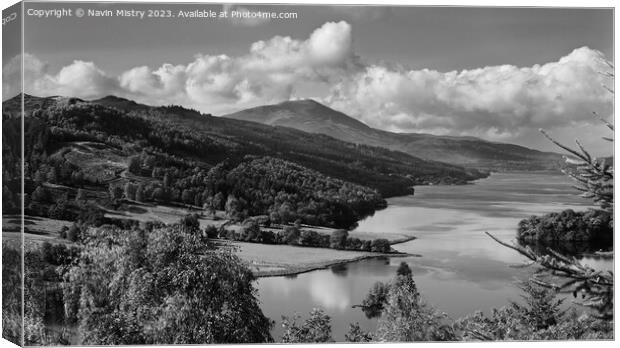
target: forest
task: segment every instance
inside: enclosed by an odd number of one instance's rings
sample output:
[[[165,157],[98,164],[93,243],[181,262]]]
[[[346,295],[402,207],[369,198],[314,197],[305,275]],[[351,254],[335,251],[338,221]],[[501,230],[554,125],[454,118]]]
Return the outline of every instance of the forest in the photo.
[[[361,219],[386,206],[386,197],[413,193],[414,184],[463,184],[489,173],[424,160],[399,152],[342,142],[330,137],[242,121],[221,119],[177,106],[150,107],[112,97],[89,103],[75,98],[50,99],[25,96],[28,112],[24,120],[25,147],[24,196],[19,195],[21,181],[19,119],[15,117],[14,101],[3,106],[3,202],[6,214],[18,213],[22,197],[27,215],[75,222],[58,231],[62,243],[42,243],[26,248],[22,275],[19,251],[3,243],[3,313],[3,336],[14,342],[21,341],[21,277],[24,281],[24,343],[28,345],[73,344],[79,330],[79,344],[182,344],[274,342],[270,330],[275,324],[284,327],[282,343],[332,342],[330,318],[320,309],[313,310],[307,319],[287,313],[279,322],[265,316],[260,307],[252,271],[232,250],[220,247],[216,239],[383,253],[392,252],[387,239],[361,240],[347,233]],[[490,316],[477,312],[456,320],[448,319],[425,302],[418,290],[411,269],[404,263],[390,282],[376,284],[358,307],[369,317],[379,317],[376,332],[366,332],[353,322],[345,338],[351,342],[578,339],[612,339],[613,323],[608,317],[613,301],[606,278],[595,280],[570,273],[568,277],[579,277],[579,286],[604,300],[589,316],[562,310],[555,290],[532,281],[522,284],[525,302],[493,310]],[[608,214],[566,212],[522,221],[518,229],[522,240],[557,239],[575,224],[585,227],[578,238],[608,238],[613,221]],[[192,213],[172,224],[112,219],[105,212],[123,210],[130,205],[143,203],[180,206]],[[215,215],[222,210],[228,220],[242,224],[239,230],[210,226],[202,230],[196,215]],[[336,228],[330,236],[300,229],[301,224]],[[529,255],[543,266],[554,256]],[[271,225],[280,225],[281,233],[265,231]],[[62,323],[60,330],[49,322]]]

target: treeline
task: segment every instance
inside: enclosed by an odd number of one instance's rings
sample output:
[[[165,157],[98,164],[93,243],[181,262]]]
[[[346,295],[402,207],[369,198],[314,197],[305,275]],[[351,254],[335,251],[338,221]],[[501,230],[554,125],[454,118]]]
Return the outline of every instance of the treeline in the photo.
[[[282,244],[307,247],[328,248],[342,250],[390,253],[393,251],[388,240],[380,238],[373,240],[361,240],[356,237],[349,236],[348,231],[342,229],[333,231],[330,235],[311,230],[301,229],[298,222],[293,226],[287,226],[277,232],[261,229],[257,221],[248,221],[238,230],[219,228],[212,226],[206,226],[204,233],[208,238],[215,238],[246,242],[269,244]]]
[[[306,133],[287,128],[266,126],[255,123],[207,116],[177,107],[159,108],[144,106],[127,107],[124,103],[117,109],[98,104],[75,101],[71,103],[57,103],[54,107],[41,102],[46,108],[31,110],[29,114],[49,125],[56,141],[90,141],[103,142],[120,148],[131,146],[153,152],[162,152],[172,155],[208,163],[213,165],[227,158],[235,162],[247,155],[273,156],[294,162],[328,175],[376,189],[385,196],[404,194],[415,183],[438,182],[449,177],[455,182],[463,182],[485,176],[477,171],[467,171],[460,167],[424,160],[399,152],[367,146],[346,143],[326,136]]]
[[[417,287],[411,271],[407,264],[402,262],[395,277],[389,282],[375,284],[360,306],[368,316],[378,318],[377,329],[372,332],[363,331],[358,323],[351,323],[343,339],[348,342],[398,342],[471,341],[584,340],[612,339],[614,334],[613,321],[602,320],[590,313],[579,315],[575,309],[566,310],[562,308],[563,300],[557,299],[555,291],[530,282],[521,284],[524,301],[492,310],[490,316],[478,311],[454,321],[425,302]],[[297,315],[291,318],[284,315],[282,325],[284,330],[282,343],[324,343],[336,341],[332,336],[331,318],[321,309],[314,309],[307,319],[300,321],[301,317]]]
[[[555,212],[540,216],[532,216],[519,222],[517,232],[517,239],[520,244],[533,246],[543,250],[549,247],[563,253],[574,254],[580,252],[590,252],[602,250],[609,250],[613,248],[613,218],[611,214],[603,210],[593,209],[587,211],[577,212],[570,209],[559,212]]]
[[[255,343],[273,341],[270,332],[272,323],[262,312],[257,301],[253,274],[238,257],[230,252],[218,250],[196,230],[195,226],[185,220],[172,226],[151,225],[140,228],[123,229],[110,225],[85,229],[79,241],[70,247],[46,244],[25,251],[24,314],[25,345],[46,345],[69,344],[72,339],[68,330],[57,330],[50,327],[50,323],[80,327],[79,344],[115,345],[126,344]],[[11,324],[20,320],[21,312],[12,304],[3,302],[3,336],[9,338],[18,338],[20,327]],[[13,289],[5,288],[3,282],[3,298],[17,298],[21,292],[17,286]],[[18,251],[3,245],[3,257],[11,260]],[[3,262],[3,274],[9,276],[17,270]]]
[[[79,345],[250,343],[274,342],[269,332],[274,323],[262,313],[256,295],[252,273],[234,254],[216,248],[198,228],[197,221],[190,216],[171,226],[153,224],[140,228],[123,229],[107,225],[85,230],[82,239],[73,247],[45,245],[26,251],[24,293],[25,302],[24,321],[25,345],[69,344],[68,330],[55,331],[48,326],[50,322],[80,326]],[[568,311],[562,308],[562,300],[555,299],[555,291],[530,282],[522,285],[525,301],[493,310],[490,315],[477,312],[456,320],[451,320],[426,303],[418,290],[411,271],[407,264],[401,263],[395,278],[391,282],[375,284],[359,307],[370,317],[378,318],[377,331],[364,332],[357,323],[351,324],[344,340],[351,342],[397,342],[420,341],[609,339],[613,337],[613,321],[601,320],[591,313],[580,315],[573,309]],[[282,318],[283,343],[304,343],[333,342],[330,317],[319,309],[314,309],[307,320],[301,321],[299,316]],[[20,302],[3,303],[3,335],[14,340],[19,336],[21,313],[15,305]],[[3,298],[14,299],[21,298],[20,287],[3,284]],[[17,285],[20,270],[4,262],[3,273]],[[3,258],[9,261],[19,259],[19,252],[3,245]]]

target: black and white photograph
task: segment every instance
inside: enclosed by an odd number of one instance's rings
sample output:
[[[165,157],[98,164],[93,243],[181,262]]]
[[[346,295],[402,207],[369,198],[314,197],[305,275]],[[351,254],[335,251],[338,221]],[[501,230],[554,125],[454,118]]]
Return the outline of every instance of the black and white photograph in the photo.
[[[2,337],[7,346],[71,346],[351,343],[557,341],[596,341],[595,345],[614,341],[614,4],[495,6],[405,3],[343,3],[91,2],[23,1],[3,4],[2,23]]]

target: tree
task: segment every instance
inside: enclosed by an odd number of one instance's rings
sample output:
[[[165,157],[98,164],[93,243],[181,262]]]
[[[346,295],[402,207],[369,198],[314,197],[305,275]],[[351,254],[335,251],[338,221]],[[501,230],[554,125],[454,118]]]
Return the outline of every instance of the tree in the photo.
[[[210,197],[207,197],[203,205],[203,209],[207,215],[215,216],[216,207],[214,205],[214,201],[213,197],[209,196]]]
[[[235,254],[228,252],[216,252],[210,244],[205,244],[198,235],[189,233],[179,225],[156,228],[149,232],[142,230],[123,230],[109,226],[88,230],[84,248],[76,262],[71,265],[65,277],[64,295],[68,319],[79,322],[81,345],[136,344],[167,344],[259,343],[272,341],[270,334],[271,322],[263,315],[255,295],[254,278],[251,272]]]
[[[170,186],[170,177],[168,173],[165,173],[163,179],[163,185],[165,188],[169,188]]]
[[[86,194],[84,190],[82,189],[78,189],[77,192],[75,199],[75,202],[78,204],[84,204],[86,201]]]
[[[32,196],[32,200],[39,202],[42,202],[47,201],[48,197],[48,193],[46,189],[45,188],[41,186],[37,186],[35,190],[33,191]]]
[[[55,183],[58,181],[58,176],[57,171],[55,167],[51,167],[46,176],[48,182]]]
[[[131,182],[127,182],[124,187],[124,193],[126,198],[130,200],[136,200],[136,191],[137,187],[132,183]]]
[[[190,190],[186,189],[185,188],[182,192],[181,199],[184,203],[191,204],[195,203],[194,202],[194,192]]]
[[[218,229],[213,225],[208,225],[205,229],[205,233],[207,237],[207,238],[214,239],[218,238]]]
[[[288,226],[284,228],[284,241],[286,244],[293,245],[297,245],[300,236],[300,232],[299,229],[298,229],[293,226]]]
[[[35,183],[39,185],[44,182],[46,178],[40,170],[37,170],[34,175],[33,181],[34,179]]]
[[[346,245],[346,241],[348,236],[348,231],[340,229],[338,230],[333,231],[330,237],[330,248],[337,249],[344,249]]]
[[[376,239],[372,241],[371,246],[371,251],[373,252],[388,253],[391,251],[391,247],[389,241],[386,239]]]
[[[66,233],[66,238],[72,242],[76,242],[79,239],[81,234],[79,228],[74,222],[69,228]]]
[[[372,342],[372,334],[369,333],[362,330],[358,322],[354,324],[350,324],[349,331],[345,335],[345,341],[350,342],[356,343],[365,342]]]
[[[128,161],[128,171],[133,174],[140,175],[141,173],[141,164],[140,157],[138,156],[131,156]]]
[[[558,324],[566,311],[561,309],[563,299],[556,299],[555,291],[549,289],[541,286],[531,281],[527,281],[520,286],[521,290],[526,294],[522,296],[526,305],[520,305],[517,303],[513,303],[513,306],[522,313],[523,320],[528,326],[538,330],[545,329],[551,326]]]
[[[385,305],[378,323],[377,330],[375,336],[377,341],[384,342],[438,341],[453,340],[456,338],[451,328],[443,323],[445,316],[437,313],[434,309],[423,302],[411,275],[398,275],[390,284],[386,299]]]
[[[239,220],[239,213],[241,209],[240,203],[238,199],[234,196],[233,195],[229,195],[226,201],[225,207],[225,211],[227,215],[231,220],[235,221]]]
[[[307,319],[300,325],[296,322],[300,317],[296,314],[292,320],[285,316],[282,317],[282,326],[284,330],[282,338],[282,343],[320,343],[331,342],[334,340],[331,336],[331,318],[320,309],[314,308],[310,313],[310,317]]]
[[[2,243],[2,337],[18,345],[22,344],[23,324],[22,309],[23,311],[22,290],[22,252],[21,248],[16,248],[6,243]]]
[[[200,226],[199,219],[198,215],[194,213],[195,214],[189,214],[184,217],[180,220],[180,225],[185,228],[186,228],[188,232],[192,233],[196,233],[199,230]]]
[[[412,276],[412,272],[410,268],[406,262],[401,262],[397,270],[397,276],[405,276],[410,277]]]
[[[135,200],[139,202],[144,202],[146,197],[145,196],[145,189],[143,184],[142,183],[138,184],[138,185],[136,189],[135,196]]]
[[[500,240],[487,232],[485,233],[499,243],[518,252],[540,266],[533,279],[539,284],[559,291],[572,292],[574,297],[581,292],[583,304],[596,310],[600,319],[613,320],[614,272],[599,272],[584,264],[574,257],[564,255],[548,248],[549,254],[541,255],[534,252],[529,248],[509,244]],[[577,139],[576,142],[578,149],[574,149],[558,142],[546,132],[541,129],[542,134],[553,143],[569,153],[569,157],[565,157],[566,162],[573,167],[563,172],[577,182],[576,189],[580,191],[583,197],[590,198],[605,211],[613,215],[614,200],[613,195],[613,164],[608,164],[605,159],[600,160],[590,154]],[[560,276],[565,278],[562,284],[556,284],[548,280],[551,276]],[[602,122],[613,132],[615,127],[605,120],[599,117]],[[613,72],[606,72],[602,74],[613,79]],[[613,70],[613,64],[605,60],[606,64]],[[606,141],[613,142],[613,138],[603,137]],[[614,93],[611,89],[606,88],[609,92]]]
[[[110,199],[114,201],[121,199],[124,193],[122,188],[118,185],[111,183],[110,183],[108,188],[109,196],[110,194]]]
[[[389,288],[389,284],[381,282],[376,282],[373,286],[368,293],[360,306],[365,314],[367,318],[371,319],[380,316],[383,310],[386,303]]]
[[[224,202],[224,196],[221,192],[217,192],[213,198],[213,202],[212,204],[215,210],[222,210]]]
[[[153,190],[152,196],[151,198],[156,201],[161,201],[165,200],[165,190],[160,187],[158,187]]]
[[[613,334],[613,324],[587,314],[578,316],[574,308],[567,311],[560,308],[562,300],[556,299],[556,291],[549,289],[531,280],[521,286],[523,293],[524,305],[513,303],[498,309],[493,309],[488,316],[479,311],[459,319],[452,325],[460,340],[483,340],[487,341],[508,340],[557,340],[598,339],[611,338]]]

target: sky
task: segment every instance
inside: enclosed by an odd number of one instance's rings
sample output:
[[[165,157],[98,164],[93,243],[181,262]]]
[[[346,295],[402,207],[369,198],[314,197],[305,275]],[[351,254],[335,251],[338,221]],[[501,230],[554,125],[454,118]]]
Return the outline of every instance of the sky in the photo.
[[[153,105],[178,104],[216,115],[222,115],[250,107],[303,98],[312,98],[376,128],[392,131],[475,136],[492,141],[508,142],[544,150],[558,150],[537,131],[543,128],[560,140],[571,142],[577,137],[596,154],[609,155],[613,147],[599,138],[610,135],[591,113],[596,112],[605,118],[612,119],[613,97],[602,85],[612,86],[613,82],[600,72],[610,71],[603,59],[613,61],[613,10],[580,8],[487,8],[465,7],[295,6],[174,4],[71,4],[29,3],[25,9],[44,10],[63,8],[91,10],[146,9],[170,9],[177,18],[93,17],[37,17],[26,14],[24,35],[25,92],[41,96],[62,95],[93,99],[112,94]],[[178,18],[178,10],[254,11],[295,12],[297,19]],[[13,57],[3,56],[3,100],[17,94],[10,77],[19,76],[19,50]]]

